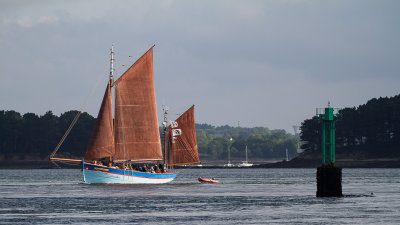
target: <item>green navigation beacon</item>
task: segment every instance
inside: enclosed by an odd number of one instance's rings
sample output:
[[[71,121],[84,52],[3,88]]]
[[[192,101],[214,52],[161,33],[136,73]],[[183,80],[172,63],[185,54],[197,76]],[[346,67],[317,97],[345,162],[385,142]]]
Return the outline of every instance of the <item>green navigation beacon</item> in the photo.
[[[322,151],[322,166],[317,168],[317,190],[316,197],[342,197],[342,168],[335,166],[335,121],[336,121],[342,118],[342,116],[338,108],[331,108],[328,101],[328,107],[324,108],[317,108],[316,111],[317,118],[322,122],[322,129],[321,133],[322,139],[321,145]],[[327,157],[326,151],[328,145],[329,154]]]
[[[337,108],[331,108],[330,106],[330,102],[328,102],[328,107],[324,108],[317,108],[316,111],[316,115],[318,119],[322,121],[322,140],[321,144],[322,150],[322,164],[323,166],[331,164],[333,166],[335,162],[335,121],[340,120],[341,120],[342,116],[342,114],[338,111],[341,109]],[[327,158],[326,151],[328,145],[329,153],[328,157]]]

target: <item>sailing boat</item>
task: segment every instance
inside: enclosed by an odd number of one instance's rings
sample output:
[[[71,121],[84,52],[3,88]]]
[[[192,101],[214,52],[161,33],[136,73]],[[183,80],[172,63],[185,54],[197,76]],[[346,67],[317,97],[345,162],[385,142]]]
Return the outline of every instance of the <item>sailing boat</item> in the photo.
[[[194,105],[185,112],[168,126],[168,137],[167,160],[167,165],[170,166],[179,165],[196,164],[200,163],[198,151],[195,126],[194,113]]]
[[[159,163],[167,158],[163,158],[158,122],[154,82],[153,61],[153,46],[141,57],[123,74],[114,82],[113,77],[113,70],[114,52],[111,48],[110,73],[110,77],[92,134],[83,160],[54,158],[55,150],[49,159],[53,160],[82,162],[83,180],[86,183],[111,183],[134,184],[147,184],[151,183],[156,184],[171,182],[178,174],[178,172],[172,171],[168,171],[165,165]],[[139,166],[147,167],[142,162],[158,162],[154,166],[161,172],[139,169]],[[114,117],[113,116],[112,99],[111,94],[113,88],[115,92]],[[132,167],[132,162],[137,163],[138,169]],[[181,126],[186,126],[183,122]]]
[[[250,167],[254,165],[250,163],[248,163],[248,159],[247,155],[248,157],[247,152],[247,144],[246,147],[246,161],[242,161],[242,163],[240,163],[239,162],[238,167]]]
[[[230,146],[228,143],[228,163],[223,166],[226,167],[233,167],[233,164],[231,164],[230,157]],[[233,140],[233,138],[230,138],[229,141],[232,142]]]

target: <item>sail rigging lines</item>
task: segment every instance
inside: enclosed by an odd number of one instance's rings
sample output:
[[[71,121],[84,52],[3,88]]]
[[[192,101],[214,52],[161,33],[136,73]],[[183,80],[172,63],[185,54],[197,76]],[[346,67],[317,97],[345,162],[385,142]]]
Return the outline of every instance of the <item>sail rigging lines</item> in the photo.
[[[171,146],[171,152],[167,151],[167,139],[165,139],[165,154],[163,159],[157,111],[153,59],[153,46],[137,60],[114,82],[113,78],[114,66],[113,68],[114,58],[113,46],[111,50],[110,71],[109,79],[93,130],[83,159],[50,158],[51,161],[76,162],[81,162],[83,177],[85,183],[152,184],[170,183],[180,172],[167,170],[168,159],[167,155],[174,156],[173,165],[199,163],[198,151],[194,117],[194,104],[171,125],[176,130],[166,129],[164,133],[167,138],[170,131],[174,133],[168,136],[177,140]],[[51,156],[55,154],[75,124],[99,83],[98,79],[89,96]],[[131,162],[159,161],[149,168],[133,168]],[[163,124],[167,125],[166,110],[164,110],[165,119]],[[160,162],[164,159],[163,164]]]
[[[99,111],[98,117],[86,150],[84,160],[91,160],[106,157],[113,157],[115,161],[127,160],[136,161],[151,161],[163,159],[161,148],[161,143],[157,115],[157,108],[155,92],[153,62],[153,46],[145,53],[126,71],[114,82],[111,76]],[[83,110],[89,101],[100,81],[100,74],[90,94],[70,125],[60,142],[50,156],[52,159],[76,123]],[[114,53],[112,47],[110,65],[111,71],[113,70]],[[114,87],[115,100],[113,108],[112,97],[112,87]],[[112,71],[109,75],[113,75]]]
[[[185,154],[183,156],[186,161],[190,161],[194,159],[196,159],[197,155],[195,152],[191,151],[193,148],[187,141],[183,141],[181,138],[177,138],[175,141],[177,144],[182,146],[184,148],[176,148],[175,151],[185,151]],[[183,165],[187,163],[181,163]],[[179,164],[175,164],[173,165],[177,165]],[[174,159],[170,160],[173,161],[173,160]]]
[[[95,83],[86,99],[82,105],[79,111],[75,117],[74,118],[67,130],[64,134],[60,141],[57,145],[53,151],[50,155],[49,158],[53,158],[67,137],[74,126],[78,120],[80,116],[83,112],[86,106],[93,95],[99,84],[101,79],[104,75],[105,72],[103,73],[99,73],[99,74]],[[108,69],[106,68],[104,71],[106,71]]]
[[[114,160],[149,161],[158,160],[162,160],[162,156],[161,145],[157,115],[157,109],[154,80],[153,59],[153,46],[144,54],[122,75],[114,82],[115,92],[115,118],[114,122],[115,140],[116,152],[115,150]]]
[[[139,60],[155,47],[155,44],[150,48],[143,54],[139,57],[137,61],[134,62],[136,63],[134,63],[128,68],[126,70],[120,77],[113,82],[112,86],[114,86],[127,72],[139,62]],[[113,60],[115,60],[114,58]]]
[[[174,165],[194,164],[200,162],[199,160],[195,126],[194,109],[194,105],[193,105],[174,121],[168,126],[168,155],[169,156],[167,160],[169,165],[173,166]],[[180,132],[174,133],[177,129]]]
[[[97,117],[86,151],[84,158],[86,160],[107,157],[114,154],[115,150],[114,145],[113,122],[112,118],[111,89],[110,85],[111,81],[108,82],[103,99]]]

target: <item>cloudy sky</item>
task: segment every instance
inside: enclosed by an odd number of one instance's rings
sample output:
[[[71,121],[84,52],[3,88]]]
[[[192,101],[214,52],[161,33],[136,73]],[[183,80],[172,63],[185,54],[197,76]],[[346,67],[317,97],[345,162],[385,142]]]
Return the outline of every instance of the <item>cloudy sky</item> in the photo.
[[[96,117],[108,77],[109,69],[109,49],[114,43],[116,54],[116,71],[119,76],[126,68],[122,65],[131,64],[155,43],[154,60],[157,103],[161,117],[161,105],[169,105],[171,119],[192,105],[196,104],[196,122],[217,125],[225,125],[249,127],[261,126],[293,132],[292,126],[312,117],[317,107],[325,107],[330,100],[332,106],[341,108],[357,106],[374,97],[394,96],[400,93],[400,1],[375,0],[329,1],[298,0],[266,1],[243,0],[215,1],[171,1],[86,0],[81,1],[33,0],[0,0],[0,109],[17,111],[22,113],[31,112],[42,115],[50,109],[57,115],[72,109],[79,109],[85,104],[84,110]],[[94,87],[96,88],[86,105],[85,102]]]

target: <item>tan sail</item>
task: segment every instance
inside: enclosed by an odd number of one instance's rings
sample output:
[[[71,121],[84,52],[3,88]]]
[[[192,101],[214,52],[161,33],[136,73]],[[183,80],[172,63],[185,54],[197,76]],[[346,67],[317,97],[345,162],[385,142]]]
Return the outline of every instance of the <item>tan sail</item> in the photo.
[[[114,83],[115,91],[115,152],[114,161],[130,160],[135,161],[158,160],[162,160],[162,154],[157,115],[156,99],[155,94],[153,64],[153,47],[138,60]]]
[[[174,124],[174,127],[169,126],[168,129],[168,149],[167,154],[168,160],[168,165],[179,165],[200,163],[199,159],[197,143],[195,126],[194,113],[194,105],[190,108],[177,119]]]
[[[104,96],[92,134],[84,158],[86,160],[91,160],[108,157],[114,155],[115,150],[114,149],[113,124],[111,96],[110,82],[107,86],[106,91]]]

